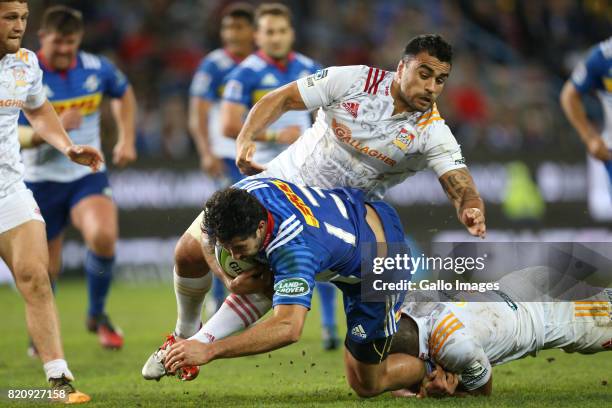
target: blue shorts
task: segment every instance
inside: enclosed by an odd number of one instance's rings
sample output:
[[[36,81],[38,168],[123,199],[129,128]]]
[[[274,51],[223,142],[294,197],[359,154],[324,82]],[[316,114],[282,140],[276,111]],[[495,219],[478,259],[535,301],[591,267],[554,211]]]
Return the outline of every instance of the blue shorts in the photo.
[[[104,195],[112,198],[112,193],[106,172],[98,172],[83,177],[71,182],[55,182],[51,181],[37,182],[27,182],[26,185],[32,191],[41,211],[43,217],[46,223],[47,239],[51,240],[57,237],[63,230],[69,221],[70,211],[81,199],[93,195]]]
[[[388,354],[391,344],[391,338],[397,331],[401,307],[406,293],[389,296],[385,302],[366,302],[362,300],[362,291],[361,284],[350,284],[339,282],[333,282],[343,293],[344,308],[347,322],[347,336],[345,342],[347,348],[357,360],[367,363],[375,364],[384,360]],[[404,231],[399,216],[393,207],[381,201],[366,203],[374,208],[382,222],[387,243],[404,243]],[[363,242],[376,242],[376,238],[365,220],[365,213],[360,228],[360,235]],[[360,276],[361,272],[361,261],[356,272],[356,276]]]

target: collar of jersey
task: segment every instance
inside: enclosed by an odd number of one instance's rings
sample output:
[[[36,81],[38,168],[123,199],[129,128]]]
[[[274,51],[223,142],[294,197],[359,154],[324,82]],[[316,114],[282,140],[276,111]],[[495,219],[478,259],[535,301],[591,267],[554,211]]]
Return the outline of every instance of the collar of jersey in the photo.
[[[259,50],[257,52],[256,50],[256,55],[260,57],[262,59],[268,64],[274,66],[279,70],[284,72],[288,70],[289,63],[293,61],[295,58],[295,54],[293,51],[288,54],[287,59],[287,64],[282,64],[272,58],[264,53],[263,51]]]
[[[274,219],[270,211],[266,209],[267,215],[267,222],[265,235],[262,247],[262,250],[265,250],[270,243],[272,239],[274,228]]]
[[[229,51],[228,49],[224,48],[223,49],[224,53],[230,58],[237,64],[241,63],[244,59],[245,58],[241,58],[234,54]]]

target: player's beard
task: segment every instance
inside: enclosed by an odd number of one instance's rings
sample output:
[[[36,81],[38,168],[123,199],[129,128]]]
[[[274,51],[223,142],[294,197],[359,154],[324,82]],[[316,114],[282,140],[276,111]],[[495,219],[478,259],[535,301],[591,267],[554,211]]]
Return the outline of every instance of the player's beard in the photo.
[[[271,58],[278,61],[281,61],[286,59],[291,51],[291,47],[275,47],[273,50],[271,46],[267,53],[266,51],[266,54]]]
[[[432,96],[428,96],[428,101],[421,99],[421,106],[423,105],[423,101],[425,103],[425,107],[420,107],[416,102],[411,104],[413,105],[415,110],[422,112],[425,112],[431,109],[435,101]],[[414,101],[418,100],[423,97],[422,95],[418,95],[414,97]]]
[[[64,54],[60,54],[62,55],[54,55],[51,60],[51,63],[54,68],[61,71],[61,70],[65,70],[69,68],[74,58],[72,55]]]
[[[433,101],[429,103],[429,105],[428,106],[424,108],[417,105],[414,101],[417,97],[411,98],[409,98],[404,95],[400,93],[400,96],[403,101],[408,107],[410,112],[425,112],[429,110],[433,104]]]
[[[22,38],[15,39],[11,39],[7,38],[4,42],[3,47],[6,54],[12,54],[18,52],[21,47]]]

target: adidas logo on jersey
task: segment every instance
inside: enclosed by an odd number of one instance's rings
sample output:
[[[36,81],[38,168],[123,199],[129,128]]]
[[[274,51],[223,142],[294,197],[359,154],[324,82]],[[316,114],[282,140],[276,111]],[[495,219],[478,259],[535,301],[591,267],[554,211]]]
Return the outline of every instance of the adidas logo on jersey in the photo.
[[[275,86],[279,84],[277,79],[275,78],[273,74],[270,73],[266,75],[262,78],[261,85],[266,86]]]
[[[367,336],[361,324],[360,324],[352,328],[351,334],[354,336],[359,337],[365,339]]]
[[[343,104],[342,102],[342,107],[350,114],[356,119],[358,115],[359,103],[353,102],[344,102]]]

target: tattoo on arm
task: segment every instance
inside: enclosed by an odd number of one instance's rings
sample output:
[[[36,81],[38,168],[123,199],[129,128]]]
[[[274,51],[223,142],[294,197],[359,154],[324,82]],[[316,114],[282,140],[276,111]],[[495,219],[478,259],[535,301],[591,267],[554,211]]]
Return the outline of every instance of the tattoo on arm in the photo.
[[[481,199],[473,180],[468,170],[466,169],[459,169],[457,170],[450,171],[440,177],[440,182],[445,192],[449,198],[457,208],[461,207],[463,203],[474,200],[481,201]]]

